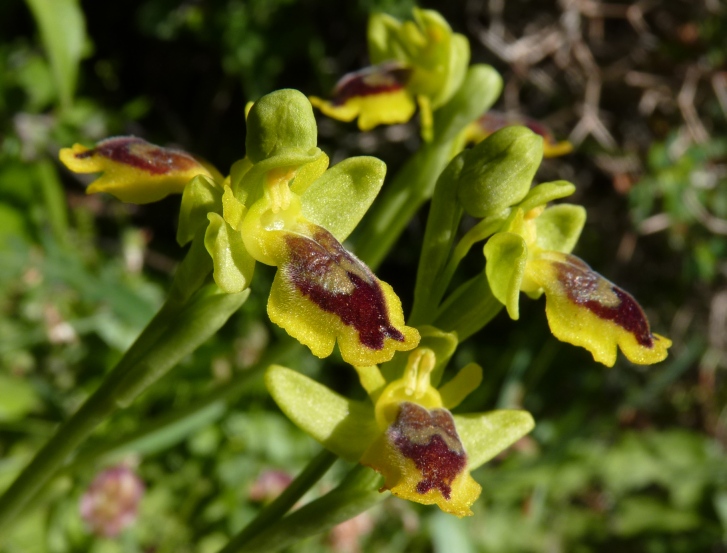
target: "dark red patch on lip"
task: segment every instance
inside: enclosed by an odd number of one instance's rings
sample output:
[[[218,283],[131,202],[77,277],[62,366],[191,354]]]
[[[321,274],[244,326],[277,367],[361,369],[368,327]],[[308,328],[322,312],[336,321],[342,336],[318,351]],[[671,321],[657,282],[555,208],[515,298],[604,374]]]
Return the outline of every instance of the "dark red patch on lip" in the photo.
[[[370,67],[348,74],[341,78],[334,89],[332,101],[333,105],[343,105],[351,98],[391,92],[404,88],[410,77],[411,73],[410,69],[396,62],[387,62],[379,65]]]
[[[451,413],[445,409],[437,409],[429,410],[411,402],[402,402],[396,420],[388,429],[387,436],[404,456],[412,460],[422,475],[422,479],[418,482],[416,491],[422,495],[433,489],[439,490],[444,498],[449,500],[451,495],[451,485],[455,478],[467,467],[467,457],[456,430]]]
[[[287,235],[286,240],[291,253],[290,260],[281,267],[288,278],[303,295],[308,297],[324,311],[337,315],[343,323],[354,328],[358,331],[360,343],[373,350],[381,350],[387,337],[400,342],[405,342],[405,336],[390,323],[384,296],[377,278],[363,263],[343,248],[339,242],[325,229],[321,228],[310,238],[294,235]]]
[[[570,300],[574,303],[583,306],[600,318],[612,321],[633,335],[640,345],[650,348],[654,346],[654,337],[651,332],[647,317],[640,306],[632,296],[620,288],[614,285],[595,272],[583,261],[573,256],[568,256],[568,262],[555,262],[558,280],[562,283]],[[603,287],[603,283],[607,284],[611,291],[619,301],[615,306],[607,305],[598,300],[599,284]]]
[[[161,175],[178,171],[186,171],[201,165],[190,155],[182,151],[164,148],[157,146],[137,137],[130,136],[110,138],[99,142],[95,148],[75,155],[79,159],[87,158],[97,154],[113,161],[131,166],[152,174]]]

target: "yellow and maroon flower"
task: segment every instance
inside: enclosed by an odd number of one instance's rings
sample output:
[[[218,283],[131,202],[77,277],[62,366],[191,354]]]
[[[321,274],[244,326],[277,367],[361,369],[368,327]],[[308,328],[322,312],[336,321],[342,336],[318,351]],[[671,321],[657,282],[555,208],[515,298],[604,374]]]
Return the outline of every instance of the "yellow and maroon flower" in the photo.
[[[432,136],[432,112],[446,103],[459,88],[464,79],[470,56],[469,43],[464,36],[453,32],[444,18],[433,10],[413,9],[413,21],[402,22],[384,14],[373,14],[370,19],[368,32],[369,52],[372,66],[346,75],[337,84],[329,102],[316,97],[310,97],[311,103],[329,117],[349,122],[358,117],[359,129],[367,131],[381,124],[403,123],[411,119],[418,104],[421,113],[422,135],[428,140]]]
[[[72,148],[63,148],[60,152],[60,160],[72,171],[79,173],[93,173],[100,172],[104,173],[87,188],[87,193],[108,192],[123,201],[140,204],[157,201],[170,194],[182,192],[186,184],[198,174],[221,180],[219,173],[209,165],[180,150],[165,148],[150,143],[140,138],[131,136],[108,138],[90,149],[76,143]]]
[[[313,96],[309,98],[313,106],[329,117],[346,122],[350,122],[358,117],[358,126],[363,131],[367,131],[381,124],[394,124],[406,122],[412,117],[416,108],[415,99],[406,88],[411,75],[411,69],[398,62],[391,61],[367,68],[345,75],[337,84],[329,102]]]
[[[419,340],[418,331],[406,326],[400,301],[390,286],[377,278],[366,265],[345,249],[331,232],[303,217],[301,199],[289,189],[287,183],[276,185],[277,191],[254,203],[241,225],[242,237],[248,252],[259,261],[278,267],[268,302],[268,314],[271,320],[309,348],[318,358],[330,355],[337,340],[343,359],[354,365],[369,365],[389,360],[396,351],[405,351],[414,348]]]
[[[468,143],[478,143],[497,131],[505,127],[517,125],[526,127],[543,138],[543,155],[547,158],[561,156],[569,153],[574,149],[569,141],[557,141],[550,129],[541,123],[533,119],[521,116],[505,114],[491,109],[465,128],[465,138]]]
[[[511,318],[519,318],[519,295],[521,291],[535,298],[544,292],[546,297],[546,313],[552,334],[558,339],[589,350],[596,361],[613,367],[619,347],[631,362],[639,364],[653,364],[666,358],[671,341],[665,337],[652,333],[645,313],[632,296],[594,271],[584,262],[570,253],[576,242],[585,221],[585,212],[581,206],[562,204],[546,209],[541,205],[526,212],[517,208],[505,230],[492,236],[483,248],[487,259],[486,274],[493,293],[506,307]]]
[[[431,383],[430,378],[436,363],[435,353],[430,348],[418,348],[410,354],[403,376],[387,383],[377,366],[357,367],[361,383],[369,395],[371,402],[360,402],[347,399],[297,372],[278,366],[271,367],[266,376],[266,383],[273,398],[292,421],[339,456],[371,467],[385,476],[382,491],[389,490],[396,496],[427,505],[435,504],[444,511],[461,517],[473,514],[470,508],[481,492],[481,488],[469,472],[492,458],[531,430],[534,424],[532,418],[526,411],[502,410],[470,415],[453,415],[450,411],[481,383],[482,369],[476,364],[467,365],[454,378],[437,390]]]

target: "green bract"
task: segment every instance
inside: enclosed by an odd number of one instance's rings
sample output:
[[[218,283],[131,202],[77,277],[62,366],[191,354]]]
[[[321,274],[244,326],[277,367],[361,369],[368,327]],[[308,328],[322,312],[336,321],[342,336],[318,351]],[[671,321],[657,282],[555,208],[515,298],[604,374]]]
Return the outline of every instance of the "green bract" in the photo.
[[[526,197],[534,176],[542,160],[543,153],[542,138],[524,127],[506,127],[487,138],[467,153],[464,167],[460,176],[458,194],[459,199],[466,212],[475,217],[483,217],[500,211],[519,202]]]

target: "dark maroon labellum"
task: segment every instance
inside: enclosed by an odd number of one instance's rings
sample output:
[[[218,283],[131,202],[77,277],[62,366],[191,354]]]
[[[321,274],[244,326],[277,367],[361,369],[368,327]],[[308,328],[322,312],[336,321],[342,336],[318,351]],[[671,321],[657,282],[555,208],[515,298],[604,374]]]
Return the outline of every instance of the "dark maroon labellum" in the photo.
[[[345,75],[337,84],[333,93],[332,104],[337,105],[342,105],[352,98],[396,91],[404,88],[410,77],[412,70],[396,62],[387,62],[379,65],[370,67]]]
[[[456,477],[467,467],[467,457],[457,433],[451,413],[445,409],[429,410],[415,403],[402,402],[396,420],[388,429],[387,436],[399,451],[406,457],[412,460],[422,475],[422,479],[418,482],[416,491],[423,495],[433,488],[439,490],[444,498],[449,500],[451,495],[451,486]]]
[[[390,323],[385,299],[378,279],[361,261],[345,250],[337,240],[325,229],[319,228],[311,238],[291,234],[285,237],[291,254],[289,261],[280,268],[298,290],[325,311],[337,315],[343,323],[358,330],[360,343],[372,350],[382,350],[386,337],[403,343],[406,337]]]
[[[654,337],[651,333],[647,317],[640,306],[632,296],[620,288],[614,285],[595,272],[583,261],[573,256],[568,256],[568,263],[558,262],[554,263],[557,273],[557,277],[563,286],[569,299],[575,304],[583,306],[600,318],[606,320],[612,321],[633,335],[640,345],[650,348],[654,346]],[[613,304],[604,303],[603,290],[606,286],[615,297]]]
[[[186,153],[181,151],[159,147],[140,138],[131,136],[110,138],[99,142],[95,148],[78,154],[74,157],[81,159],[99,155],[119,163],[125,164],[155,175],[162,175],[170,172],[185,171],[189,170],[200,165],[193,157]]]

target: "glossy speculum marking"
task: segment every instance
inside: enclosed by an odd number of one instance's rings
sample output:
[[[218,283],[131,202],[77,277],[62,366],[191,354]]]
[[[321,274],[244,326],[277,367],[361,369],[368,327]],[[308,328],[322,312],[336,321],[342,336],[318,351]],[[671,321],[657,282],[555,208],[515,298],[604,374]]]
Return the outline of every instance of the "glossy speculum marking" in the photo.
[[[396,62],[390,62],[383,64],[366,68],[349,74],[343,77],[336,86],[333,95],[332,104],[341,105],[353,97],[360,97],[396,91],[404,88],[411,75],[411,69],[407,68]]]
[[[157,146],[137,137],[116,137],[99,142],[95,148],[74,155],[77,159],[83,159],[99,155],[115,162],[131,166],[152,174],[160,175],[175,171],[185,171],[200,165],[193,157],[184,152]]]
[[[283,270],[298,290],[325,311],[337,315],[343,323],[356,329],[358,333],[360,343],[372,350],[382,350],[386,337],[403,343],[406,337],[390,323],[386,301],[380,283],[372,272],[359,260],[345,250],[331,234],[323,229],[319,229],[312,238],[288,235],[286,239],[291,255]]]
[[[654,344],[654,337],[651,333],[647,317],[640,306],[632,296],[620,288],[614,285],[595,272],[585,263],[575,258],[570,258],[568,263],[555,262],[557,277],[564,287],[568,298],[573,302],[586,308],[599,318],[612,321],[633,335],[638,343],[642,346],[652,348]],[[613,294],[613,298],[608,298],[603,292],[604,287],[609,294]]]
[[[402,402],[397,417],[388,430],[388,436],[397,449],[406,457],[413,461],[423,477],[416,486],[417,493],[424,494],[433,489],[439,490],[444,498],[449,500],[451,496],[451,486],[456,477],[467,467],[467,457],[455,428],[451,413],[445,409],[437,409],[429,410],[411,402]]]

